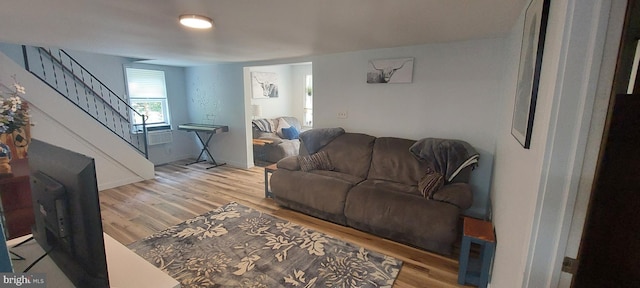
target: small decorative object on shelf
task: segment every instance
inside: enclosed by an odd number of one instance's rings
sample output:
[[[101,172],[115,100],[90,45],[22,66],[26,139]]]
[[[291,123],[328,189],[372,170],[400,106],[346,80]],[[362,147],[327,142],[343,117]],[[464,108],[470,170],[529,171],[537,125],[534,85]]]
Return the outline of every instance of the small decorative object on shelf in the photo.
[[[11,168],[9,164],[12,157],[19,159],[25,158],[30,140],[30,117],[28,103],[19,96],[25,94],[25,88],[19,84],[13,75],[14,84],[10,86],[0,83],[0,174],[11,174]]]

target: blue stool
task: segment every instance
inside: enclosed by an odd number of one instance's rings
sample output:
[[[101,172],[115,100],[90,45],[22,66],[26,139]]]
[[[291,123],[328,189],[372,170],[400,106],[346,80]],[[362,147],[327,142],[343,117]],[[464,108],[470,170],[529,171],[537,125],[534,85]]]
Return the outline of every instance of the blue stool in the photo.
[[[464,218],[463,236],[460,251],[459,266],[458,283],[463,285],[468,284],[476,285],[479,287],[487,287],[492,258],[493,258],[495,249],[495,243],[496,243],[493,225],[489,222],[467,217]],[[480,246],[480,258],[470,258],[471,243],[476,244]]]

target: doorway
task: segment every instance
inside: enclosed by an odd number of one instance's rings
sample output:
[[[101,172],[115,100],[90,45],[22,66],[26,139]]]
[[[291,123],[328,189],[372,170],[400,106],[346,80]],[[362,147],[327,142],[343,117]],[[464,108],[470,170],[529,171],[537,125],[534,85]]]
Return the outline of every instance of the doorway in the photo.
[[[640,287],[640,203],[640,131],[640,83],[637,71],[639,65],[634,65],[640,57],[638,41],[640,37],[640,8],[639,1],[632,0],[628,3],[620,50],[619,52],[607,122],[591,197],[585,226],[578,256],[579,262],[577,272],[573,280],[572,287]]]
[[[313,124],[313,101],[312,62],[302,62],[294,63],[254,66],[248,66],[244,68],[245,97],[245,110],[247,114],[248,124],[247,143],[253,143],[248,148],[247,154],[249,162],[257,166],[269,166],[284,157],[297,155],[299,148],[290,142],[297,139],[289,139],[284,137],[279,129],[283,118],[292,120],[285,127],[294,126],[299,129],[298,133],[311,128]],[[254,125],[254,122],[266,121],[270,125]]]

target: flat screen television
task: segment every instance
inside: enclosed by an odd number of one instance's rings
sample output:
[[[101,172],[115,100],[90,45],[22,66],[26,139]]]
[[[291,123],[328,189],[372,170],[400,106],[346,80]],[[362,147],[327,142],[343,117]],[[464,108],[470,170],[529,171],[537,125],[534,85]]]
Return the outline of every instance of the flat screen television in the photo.
[[[76,287],[109,287],[106,259],[94,159],[78,153],[43,142],[32,138],[28,154],[31,177],[32,198],[35,217],[35,224],[32,230],[34,239],[47,252],[51,258]]]

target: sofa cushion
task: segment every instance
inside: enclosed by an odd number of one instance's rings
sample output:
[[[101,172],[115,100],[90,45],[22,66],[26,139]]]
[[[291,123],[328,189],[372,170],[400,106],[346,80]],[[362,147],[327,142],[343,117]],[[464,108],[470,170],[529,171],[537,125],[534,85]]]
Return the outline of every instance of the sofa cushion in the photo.
[[[301,170],[305,172],[318,169],[319,170],[333,170],[334,168],[328,155],[325,151],[323,151],[310,155],[298,156],[298,160]]]
[[[442,187],[442,188],[432,194],[432,199],[436,201],[445,202],[454,205],[458,207],[462,210],[465,210],[471,207],[473,203],[473,196],[470,184],[466,183],[452,183]]]
[[[293,140],[281,139],[282,142],[277,145],[266,145],[262,147],[265,148],[265,161],[272,162],[274,163],[286,157],[293,156],[297,156],[298,154],[300,143],[298,140]]]
[[[311,173],[339,179],[355,185],[365,180],[365,179],[361,178],[348,174],[334,171],[322,170],[312,170]]]
[[[289,128],[292,126],[283,118],[281,117],[275,120],[277,124],[277,127],[276,132],[279,137],[287,139],[285,138],[282,129]]]
[[[328,154],[336,171],[352,175],[361,178],[366,178],[368,173],[371,160],[371,156],[375,137],[369,135],[356,133],[346,133],[337,137],[319,150],[322,151],[326,151]]]
[[[271,175],[271,187],[275,200],[279,203],[283,204],[287,207],[298,210],[305,213],[345,225],[344,216],[344,207],[347,193],[355,185],[337,178],[317,174],[299,171],[292,171],[284,169],[278,169]],[[301,211],[302,207],[307,207],[305,211]]]
[[[347,196],[344,213],[348,225],[354,228],[375,234],[396,241],[443,254],[450,254],[452,250],[452,245],[456,240],[457,234],[457,222],[460,209],[450,204],[427,199],[419,195],[386,190],[383,186],[372,185],[371,180],[367,180],[350,190]]]
[[[277,168],[281,169],[294,170],[300,170],[300,164],[299,166],[298,156],[290,156],[282,159],[277,162]]]
[[[389,137],[381,137],[376,139],[373,148],[371,166],[367,179],[373,179],[386,180],[411,185],[417,185],[418,182],[431,167],[428,162],[419,160],[408,149],[416,142],[412,140]]]
[[[366,179],[358,184],[359,189],[365,189],[387,191],[394,192],[398,193],[409,194],[421,197],[423,196],[416,185],[410,185],[384,180]]]
[[[302,131],[302,127],[299,120],[295,117],[287,116],[282,116],[284,117],[279,117],[285,120],[291,127],[295,127],[298,131]]]

